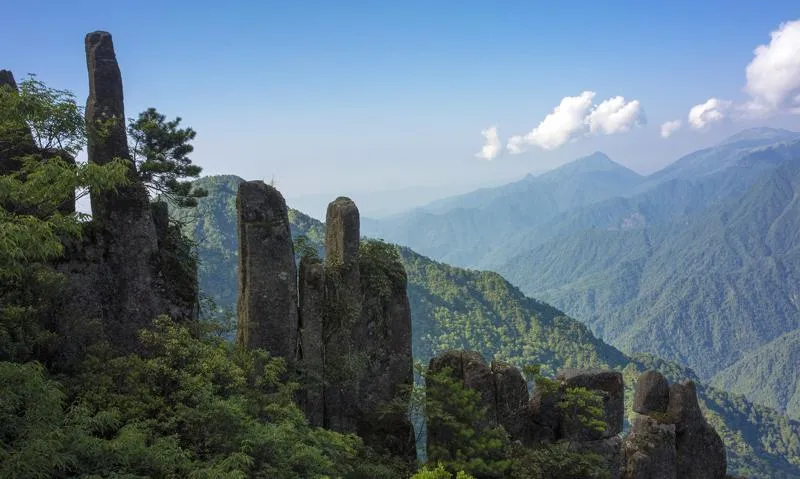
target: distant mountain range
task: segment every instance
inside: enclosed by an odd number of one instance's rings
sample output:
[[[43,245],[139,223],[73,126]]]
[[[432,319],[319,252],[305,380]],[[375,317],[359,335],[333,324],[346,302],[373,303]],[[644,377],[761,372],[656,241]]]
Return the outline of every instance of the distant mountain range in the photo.
[[[732,381],[725,368],[756,368],[758,359],[737,363],[769,343],[780,349],[794,342],[772,342],[800,327],[800,213],[796,199],[800,186],[800,134],[785,130],[757,128],[743,131],[715,146],[686,155],[662,170],[642,177],[598,152],[547,173],[510,184],[441,200],[390,219],[365,223],[365,233],[408,246],[434,258],[460,266],[496,270],[526,293],[549,302],[589,325],[596,334],[626,352],[645,351],[692,367],[702,379],[713,381],[800,418],[797,401],[791,403],[796,381],[765,378],[754,381]],[[781,390],[770,394],[752,386],[769,383]],[[777,376],[781,368],[761,368]]]
[[[649,355],[628,356],[594,336],[586,326],[548,304],[529,298],[495,272],[471,271],[434,261],[407,248],[397,247],[408,274],[408,292],[412,313],[413,350],[415,359],[425,362],[442,349],[461,348],[477,350],[487,357],[504,359],[519,365],[542,364],[545,372],[551,374],[564,367],[608,367],[623,371],[630,389],[637,374],[648,368],[659,369],[673,381],[698,378],[691,370]],[[750,477],[792,478],[800,476],[800,424],[765,407],[755,405],[742,398],[702,384],[698,388],[704,414],[721,435],[727,446],[730,472]],[[234,310],[236,294],[236,268],[238,251],[235,206],[236,190],[243,179],[233,176],[219,176],[201,179],[197,182],[209,191],[209,196],[200,200],[198,208],[172,212],[187,221],[185,229],[196,240],[200,262],[199,277],[201,293],[212,298],[222,310]],[[292,236],[305,235],[322,253],[325,225],[295,210],[290,210]],[[626,402],[629,406],[633,391],[628,390]]]

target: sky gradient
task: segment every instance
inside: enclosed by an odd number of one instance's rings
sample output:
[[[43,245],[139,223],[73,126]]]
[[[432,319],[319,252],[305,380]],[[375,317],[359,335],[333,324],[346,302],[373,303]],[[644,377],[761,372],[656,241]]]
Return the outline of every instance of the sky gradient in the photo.
[[[493,184],[552,168],[597,149],[640,173],[651,173],[688,152],[710,145],[748,126],[765,125],[800,130],[800,117],[784,109],[756,118],[737,118],[731,113],[701,129],[689,128],[689,110],[714,98],[730,103],[729,112],[748,101],[746,69],[757,46],[770,44],[770,34],[785,22],[800,19],[797,1],[557,2],[552,2],[294,1],[206,2],[183,1],[153,2],[27,1],[3,5],[6,21],[0,32],[0,68],[12,69],[18,80],[31,72],[53,87],[71,89],[83,103],[88,89],[82,37],[93,29],[112,32],[123,77],[128,117],[152,105],[170,117],[180,116],[198,132],[193,158],[208,174],[231,173],[250,179],[273,180],[288,198],[319,193],[332,194],[419,187]],[[594,106],[617,95],[638,103],[643,121],[621,133],[587,135],[549,150],[530,144],[524,153],[510,154],[504,149],[510,137],[532,132],[565,97],[577,97],[584,92],[595,92]],[[475,157],[485,143],[481,132],[495,126],[504,151],[490,161]],[[682,127],[665,140],[660,134],[663,122],[682,120]]]

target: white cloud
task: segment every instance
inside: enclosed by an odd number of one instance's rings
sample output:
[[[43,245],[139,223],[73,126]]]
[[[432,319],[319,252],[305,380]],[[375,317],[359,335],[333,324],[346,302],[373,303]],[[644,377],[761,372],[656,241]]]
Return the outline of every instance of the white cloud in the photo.
[[[586,119],[590,132],[595,133],[614,134],[629,131],[633,126],[645,124],[646,120],[639,101],[635,100],[628,102],[621,96],[617,96],[604,101],[595,107]]]
[[[688,116],[688,122],[690,126],[696,129],[701,129],[713,123],[720,121],[725,118],[726,114],[732,103],[729,101],[722,100],[715,98],[711,98],[704,103],[696,105],[690,109]]]
[[[661,126],[661,133],[662,138],[668,138],[676,131],[681,128],[682,124],[681,120],[673,120],[665,122]]]
[[[537,146],[546,150],[554,150],[571,141],[592,133],[613,134],[628,131],[634,126],[645,123],[644,115],[638,100],[627,102],[620,96],[611,98],[596,105],[592,104],[596,93],[591,91],[584,91],[578,96],[564,97],[551,113],[546,116],[536,128],[524,135],[518,135],[510,138],[506,147],[511,154],[523,153],[529,146]]]
[[[572,97],[564,97],[556,108],[534,129],[524,136],[514,136],[509,140],[507,148],[512,153],[522,153],[528,145],[535,145],[547,150],[553,150],[573,139],[584,134],[585,126],[585,119],[592,105],[592,100],[596,93],[589,91],[585,91],[578,96]]]
[[[771,32],[771,42],[767,45],[759,45],[754,51],[754,57],[746,69],[747,82],[744,90],[752,98],[745,104],[744,109],[751,112],[766,114],[784,110],[800,113],[800,19],[781,24],[776,31]]]
[[[485,143],[480,152],[474,156],[487,160],[491,160],[497,157],[502,150],[502,146],[498,134],[496,125],[481,131],[481,133],[485,139]]]

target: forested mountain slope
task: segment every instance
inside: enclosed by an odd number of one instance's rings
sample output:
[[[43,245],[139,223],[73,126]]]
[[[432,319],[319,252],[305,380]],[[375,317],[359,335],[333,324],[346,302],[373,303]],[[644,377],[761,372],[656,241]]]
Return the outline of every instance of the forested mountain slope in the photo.
[[[643,177],[598,152],[538,176],[529,175],[520,181],[493,188],[487,188],[441,200],[408,212],[379,220],[364,219],[364,233],[410,247],[421,253],[457,266],[495,269],[517,254],[554,238],[592,228],[603,229],[638,228],[670,220],[677,216],[702,210],[725,198],[739,196],[763,174],[796,155],[800,147],[800,134],[784,130],[756,128],[741,132],[715,146],[686,155],[659,172]]]
[[[625,370],[630,387],[636,372],[652,366],[674,376],[686,377],[693,374],[667,362],[647,357],[629,358],[597,338],[582,324],[555,308],[527,297],[496,273],[467,270],[439,263],[405,248],[398,248],[407,270],[413,326],[413,346],[415,358],[424,361],[441,349],[459,347],[478,350],[489,357],[505,358],[519,365],[541,363],[549,373],[567,366],[585,367],[598,366]],[[707,416],[727,442],[731,471],[756,477],[788,478],[800,476],[800,424],[770,410],[707,387],[700,387],[701,395]],[[220,306],[234,307],[236,282],[236,228],[221,231],[235,222],[235,190],[241,178],[227,176],[201,179],[210,196],[202,199],[194,218],[186,227],[193,232],[220,239],[198,245],[201,263],[200,282],[205,294],[212,295]],[[321,248],[319,242],[324,236],[324,225],[296,211],[290,211],[293,235],[305,235]],[[232,250],[218,251],[226,245],[233,246]]]
[[[628,351],[645,351],[689,365],[705,380],[736,361],[746,352],[800,327],[799,291],[800,269],[800,156],[797,160],[786,163],[751,188],[742,198],[724,203],[699,214],[678,219],[670,223],[632,231],[588,231],[548,242],[509,261],[500,271],[525,292],[543,298],[589,324],[603,339]]]

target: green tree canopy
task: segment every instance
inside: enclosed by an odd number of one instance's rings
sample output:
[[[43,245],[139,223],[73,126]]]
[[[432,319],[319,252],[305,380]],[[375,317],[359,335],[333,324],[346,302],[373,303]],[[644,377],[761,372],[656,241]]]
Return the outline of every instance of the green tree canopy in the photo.
[[[138,119],[130,119],[128,127],[131,153],[135,161],[139,177],[154,194],[164,196],[179,207],[193,207],[197,205],[197,198],[207,196],[205,189],[193,187],[192,182],[185,178],[198,178],[202,170],[200,166],[193,164],[188,156],[195,149],[190,143],[196,137],[196,132],[191,128],[178,128],[182,120],[179,116],[168,122],[166,117],[154,108],[150,108],[139,114]]]

